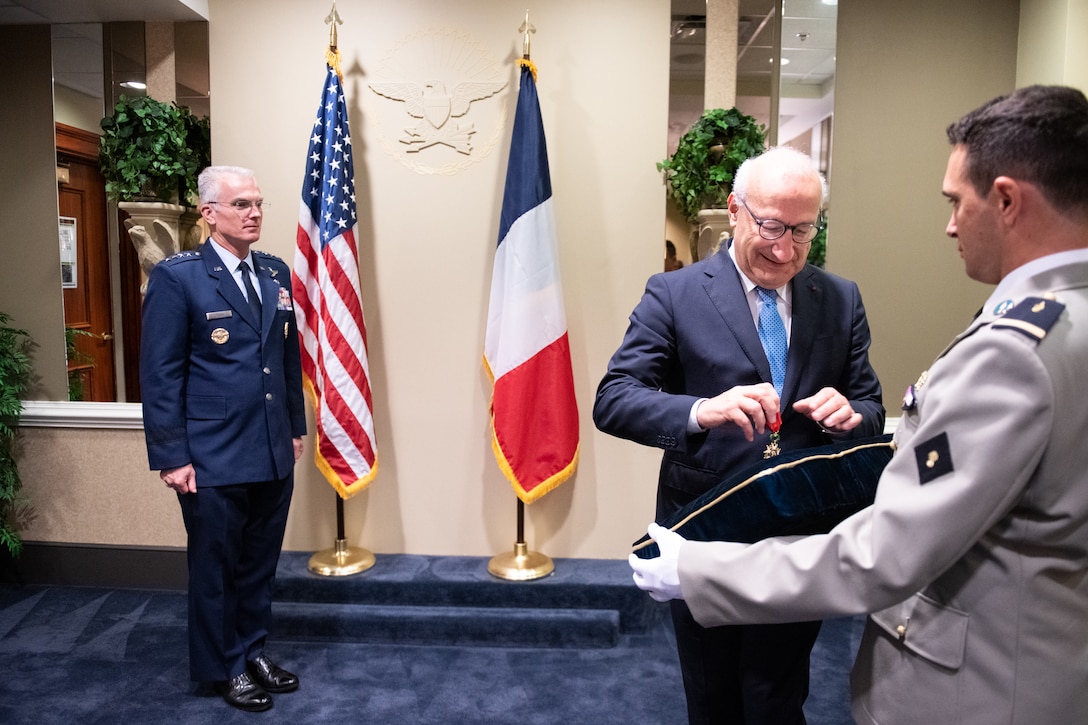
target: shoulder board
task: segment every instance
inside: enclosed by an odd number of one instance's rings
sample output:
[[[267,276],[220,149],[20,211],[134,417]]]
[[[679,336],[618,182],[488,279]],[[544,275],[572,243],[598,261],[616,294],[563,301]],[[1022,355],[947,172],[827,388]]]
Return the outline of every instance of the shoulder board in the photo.
[[[201,255],[199,251],[192,250],[194,251],[183,251],[172,255],[164,259],[159,263],[175,263],[180,261],[200,259]]]
[[[1059,318],[1066,306],[1054,299],[1046,299],[1039,297],[1028,297],[1021,301],[991,323],[994,328],[1007,328],[1016,330],[1027,336],[1037,340],[1043,339]]]
[[[275,255],[259,250],[251,250],[254,256],[272,260],[284,263],[282,259]]]

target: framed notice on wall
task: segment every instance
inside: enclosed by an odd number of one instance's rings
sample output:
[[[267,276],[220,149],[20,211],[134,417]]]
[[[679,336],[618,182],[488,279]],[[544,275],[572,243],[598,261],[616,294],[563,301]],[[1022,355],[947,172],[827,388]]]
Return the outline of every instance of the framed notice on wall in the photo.
[[[62,288],[76,288],[78,279],[77,272],[77,259],[76,230],[77,218],[59,216],[59,232],[60,254]]]

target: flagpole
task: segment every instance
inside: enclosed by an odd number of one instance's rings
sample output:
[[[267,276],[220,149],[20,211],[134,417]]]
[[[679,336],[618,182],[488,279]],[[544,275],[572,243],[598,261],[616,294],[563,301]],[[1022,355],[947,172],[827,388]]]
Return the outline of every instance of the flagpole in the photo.
[[[524,502],[517,498],[517,536],[513,551],[494,556],[489,562],[488,571],[496,577],[513,581],[528,581],[546,576],[554,571],[554,561],[544,553],[529,551],[524,539]]]
[[[543,553],[530,551],[525,541],[524,534],[525,505],[521,498],[517,498],[517,534],[513,551],[496,555],[489,561],[488,570],[490,574],[499,578],[515,581],[526,581],[538,579],[551,574],[554,570],[554,561]],[[523,60],[532,68],[530,56],[530,34],[537,32],[529,19],[529,11],[527,8],[524,21],[517,31],[523,35]]]
[[[343,498],[336,492],[337,516],[337,537],[333,547],[314,553],[309,560],[308,568],[313,573],[325,576],[348,576],[366,571],[375,564],[375,555],[365,548],[348,546],[345,533]]]
[[[325,576],[348,576],[366,571],[374,565],[376,556],[370,551],[363,548],[349,546],[346,540],[344,514],[344,499],[340,492],[336,490],[337,537],[332,548],[319,551],[313,554],[309,560],[308,567],[311,572]],[[339,77],[340,71],[339,54],[337,48],[337,25],[344,23],[337,12],[335,0],[330,11],[324,22],[330,26],[329,47],[327,58],[329,65]],[[371,468],[371,475],[376,469],[376,457],[375,466]]]

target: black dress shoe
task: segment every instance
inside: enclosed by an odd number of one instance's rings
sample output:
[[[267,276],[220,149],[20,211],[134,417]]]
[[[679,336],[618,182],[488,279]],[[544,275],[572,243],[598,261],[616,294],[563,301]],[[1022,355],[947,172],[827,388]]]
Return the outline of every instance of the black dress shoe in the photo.
[[[299,680],[297,676],[274,664],[266,655],[262,654],[247,663],[247,668],[254,681],[264,688],[269,693],[284,693],[296,690],[299,686]]]
[[[241,710],[257,712],[270,709],[273,705],[273,701],[268,692],[250,678],[249,674],[244,672],[223,683],[218,683],[217,688],[219,693],[227,703]]]

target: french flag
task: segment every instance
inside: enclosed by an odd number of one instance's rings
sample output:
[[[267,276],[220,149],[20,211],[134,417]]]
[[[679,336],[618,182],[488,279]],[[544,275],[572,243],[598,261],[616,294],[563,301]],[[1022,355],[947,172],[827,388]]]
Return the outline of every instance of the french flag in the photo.
[[[545,138],[533,72],[528,61],[519,61],[522,69],[494,263],[483,358],[493,382],[491,409],[493,450],[498,463],[521,501],[530,504],[570,478],[576,469],[579,450],[578,417],[567,328],[559,270],[553,204]]]

